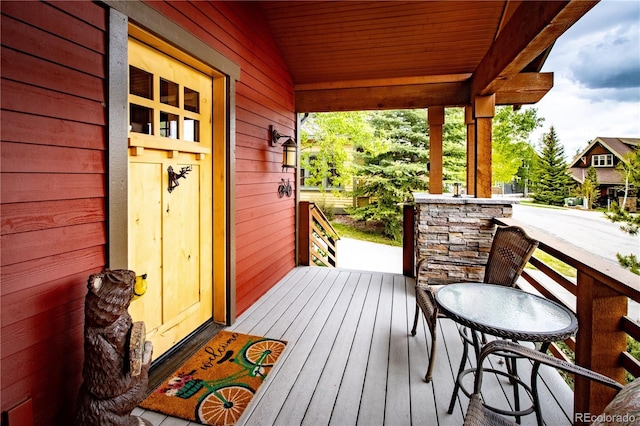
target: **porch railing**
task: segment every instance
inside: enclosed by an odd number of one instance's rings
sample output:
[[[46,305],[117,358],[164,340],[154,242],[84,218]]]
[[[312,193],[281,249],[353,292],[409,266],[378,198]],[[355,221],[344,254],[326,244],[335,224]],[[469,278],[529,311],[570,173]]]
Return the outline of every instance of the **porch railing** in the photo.
[[[634,377],[640,376],[640,363],[627,350],[627,336],[640,341],[640,325],[626,314],[629,301],[640,302],[640,277],[595,255],[588,253],[565,241],[558,239],[527,225],[510,218],[494,219],[497,224],[521,226],[531,236],[539,241],[539,250],[576,269],[576,281],[567,278],[534,256],[530,262],[538,271],[525,269],[523,277],[526,282],[520,286],[529,285],[546,297],[567,306],[576,313],[579,323],[577,337],[566,342],[575,353],[576,364],[592,369],[624,383],[627,370]],[[574,391],[574,413],[590,413],[594,415],[600,414],[608,402],[612,399],[614,391],[584,379],[576,379]],[[557,347],[552,350],[556,356],[563,357]]]
[[[337,263],[337,248],[336,243],[339,238],[336,231],[329,222],[323,212],[313,202],[301,201],[299,207],[299,223],[298,227],[299,243],[299,265],[313,265],[329,267],[336,267]]]

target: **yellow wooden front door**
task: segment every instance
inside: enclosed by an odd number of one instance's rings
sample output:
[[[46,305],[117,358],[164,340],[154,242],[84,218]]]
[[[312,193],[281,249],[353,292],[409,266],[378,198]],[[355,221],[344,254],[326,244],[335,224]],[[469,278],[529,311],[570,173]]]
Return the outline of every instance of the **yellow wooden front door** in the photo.
[[[146,275],[147,292],[132,301],[129,310],[135,321],[142,320],[146,322],[147,338],[154,343],[154,358],[165,352],[203,323],[212,318],[213,295],[212,226],[212,78],[135,39],[129,38],[129,160],[128,203],[129,267],[139,275]]]

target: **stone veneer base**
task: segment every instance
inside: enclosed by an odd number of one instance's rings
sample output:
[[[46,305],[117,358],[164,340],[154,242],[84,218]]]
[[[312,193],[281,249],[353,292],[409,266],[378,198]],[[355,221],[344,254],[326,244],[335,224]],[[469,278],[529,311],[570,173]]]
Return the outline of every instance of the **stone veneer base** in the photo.
[[[499,198],[486,198],[458,197],[420,193],[415,193],[414,198],[416,207],[415,232],[415,249],[417,277],[420,283],[436,284],[447,284],[455,282],[481,282],[484,275],[484,267],[487,260],[496,226],[492,219],[512,217],[512,204],[518,203],[518,200]]]

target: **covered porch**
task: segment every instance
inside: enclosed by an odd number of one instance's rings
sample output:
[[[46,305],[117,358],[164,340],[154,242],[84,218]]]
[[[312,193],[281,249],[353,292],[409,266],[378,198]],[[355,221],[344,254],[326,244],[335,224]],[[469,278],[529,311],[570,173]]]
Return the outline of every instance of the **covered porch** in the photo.
[[[298,267],[293,270],[239,318],[229,330],[287,340],[288,346],[285,353],[255,397],[240,424],[289,425],[305,424],[316,425],[332,424],[341,425],[409,425],[461,425],[468,400],[462,393],[452,415],[447,413],[455,376],[462,354],[462,346],[455,323],[448,319],[440,321],[440,343],[432,382],[424,383],[427,360],[426,342],[430,341],[422,319],[415,337],[410,335],[415,305],[414,279],[398,274],[314,267]],[[540,380],[542,410],[546,424],[561,425],[573,424],[573,393],[555,370],[543,368]],[[492,378],[484,386],[485,396],[505,406],[512,403],[513,393],[509,382]],[[138,410],[155,425],[187,425],[192,423],[153,412]],[[523,417],[522,424],[536,424],[534,415]],[[519,366],[523,373],[529,365],[523,361]]]

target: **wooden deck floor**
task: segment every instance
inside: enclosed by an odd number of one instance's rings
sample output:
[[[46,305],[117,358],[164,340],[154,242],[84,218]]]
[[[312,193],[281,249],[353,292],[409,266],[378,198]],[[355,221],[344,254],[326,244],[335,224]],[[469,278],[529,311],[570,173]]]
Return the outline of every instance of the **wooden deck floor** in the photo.
[[[453,414],[446,414],[454,382],[454,376],[462,355],[462,346],[455,324],[449,319],[441,320],[436,363],[432,383],[423,382],[427,364],[426,342],[428,333],[422,322],[415,337],[410,336],[414,310],[414,280],[401,275],[312,267],[300,267],[295,269],[237,320],[230,330],[280,339],[288,341],[287,349],[258,392],[239,423],[247,425],[461,425],[468,400],[461,394]],[[555,370],[542,368],[540,392],[545,423],[553,426],[572,424],[572,393]],[[485,379],[483,387],[485,399],[503,407],[513,399],[511,385],[494,377]],[[196,424],[139,409],[134,412],[149,420],[155,425],[174,426]],[[535,424],[534,415],[523,417],[522,424]],[[525,372],[528,364],[521,360],[518,371]]]

